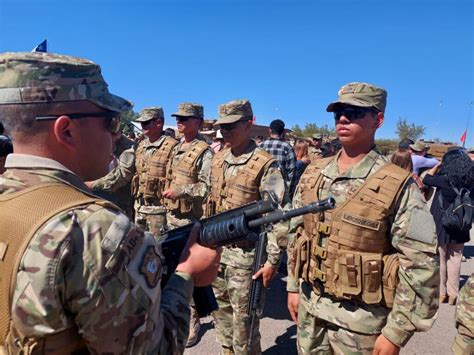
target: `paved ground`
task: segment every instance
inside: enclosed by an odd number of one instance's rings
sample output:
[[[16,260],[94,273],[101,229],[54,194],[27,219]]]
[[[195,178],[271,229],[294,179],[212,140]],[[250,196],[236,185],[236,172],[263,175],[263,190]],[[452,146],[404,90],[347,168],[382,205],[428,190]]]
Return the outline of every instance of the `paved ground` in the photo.
[[[285,280],[283,275],[278,274],[271,284],[268,291],[264,317],[261,321],[262,347],[264,354],[271,355],[283,354],[287,355],[296,354],[296,327],[290,319],[286,306]],[[406,347],[402,349],[401,354],[425,354],[442,355],[451,354],[451,344],[455,334],[454,321],[454,307],[442,303],[438,313],[438,318],[431,330],[425,333],[416,333]],[[201,354],[211,355],[219,353],[219,347],[215,339],[214,331],[211,318],[202,319],[201,336],[200,342],[195,346],[186,350],[185,355]],[[466,245],[464,254],[468,260],[462,263],[461,277],[463,283],[474,271],[474,228],[471,232],[471,242]]]

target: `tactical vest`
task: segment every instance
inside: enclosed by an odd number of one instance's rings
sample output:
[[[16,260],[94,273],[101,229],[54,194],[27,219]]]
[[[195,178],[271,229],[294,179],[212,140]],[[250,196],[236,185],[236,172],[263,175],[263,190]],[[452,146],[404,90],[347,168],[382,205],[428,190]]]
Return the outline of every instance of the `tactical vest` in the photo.
[[[139,145],[136,152],[136,173],[132,181],[132,191],[135,198],[143,198],[145,201],[150,200],[162,200],[162,191],[165,185],[166,173],[166,169],[169,158],[173,148],[177,144],[176,140],[168,136],[167,135],[151,156],[147,157],[145,155],[145,148],[143,144]]]
[[[377,304],[382,303],[388,307],[392,305],[398,275],[397,258],[390,241],[391,221],[395,213],[395,208],[405,184],[412,174],[393,164],[387,164],[374,173],[343,203],[332,210],[317,214],[304,214],[304,227],[297,231],[295,275],[310,283],[317,294],[326,293],[339,300],[348,299],[361,301],[367,304]],[[302,201],[305,205],[320,196],[323,179],[322,170],[332,158],[319,160],[307,168],[300,181]]]
[[[246,163],[244,167],[233,177],[226,179],[224,168],[225,161],[224,156],[228,149],[224,149],[214,156],[211,172],[211,189],[206,208],[206,212],[208,216],[229,210],[260,199],[259,191],[259,187],[261,179],[266,168],[267,168],[276,161],[270,154],[263,150],[256,151]]]
[[[203,141],[198,141],[186,152],[179,157],[179,162],[173,167],[171,162],[169,162],[169,168],[167,172],[167,180],[165,190],[179,186],[196,183],[199,181],[197,167],[197,161],[209,147],[209,145]],[[170,199],[165,199],[164,202],[167,209],[171,211],[178,211],[183,214],[191,212],[193,209],[198,209],[197,215],[202,215],[202,203],[195,207],[193,202],[183,198],[173,201]]]
[[[77,189],[71,185],[66,185],[62,183],[45,183],[6,195],[0,195],[0,242],[0,285],[2,292],[0,298],[0,354],[38,354],[87,352],[87,349],[75,326],[57,333],[38,338],[31,337],[27,334],[22,334],[21,330],[14,327],[11,314],[13,297],[16,285],[17,273],[22,257],[35,234],[48,221],[56,215],[71,209],[92,204],[98,204],[117,209],[114,205]],[[43,201],[39,205],[37,201]]]

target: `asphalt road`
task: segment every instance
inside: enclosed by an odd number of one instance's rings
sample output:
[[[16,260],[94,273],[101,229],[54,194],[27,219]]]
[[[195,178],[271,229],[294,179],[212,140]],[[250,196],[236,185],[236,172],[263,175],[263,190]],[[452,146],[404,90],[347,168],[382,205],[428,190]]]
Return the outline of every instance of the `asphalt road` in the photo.
[[[262,337],[261,343],[263,353],[269,355],[283,354],[287,355],[296,354],[296,327],[290,319],[286,304],[286,285],[284,276],[278,273],[268,289],[264,316],[261,322],[260,329]],[[454,307],[447,304],[442,304],[439,309],[437,319],[433,327],[430,331],[422,333],[416,333],[409,342],[406,347],[402,349],[401,354],[425,354],[442,355],[451,354],[451,345],[455,335],[454,320]],[[199,343],[192,348],[186,349],[185,354],[190,355],[198,354],[209,355],[218,354],[220,347],[216,341],[211,317],[202,319]],[[462,285],[474,271],[474,227],[471,231],[471,242],[466,244],[464,254],[468,260],[462,263],[461,276]]]

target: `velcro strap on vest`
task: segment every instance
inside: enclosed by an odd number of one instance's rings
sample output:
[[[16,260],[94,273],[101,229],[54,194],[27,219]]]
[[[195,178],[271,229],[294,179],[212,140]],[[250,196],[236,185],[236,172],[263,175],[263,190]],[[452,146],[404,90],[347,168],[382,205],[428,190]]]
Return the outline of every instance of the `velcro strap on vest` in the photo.
[[[348,279],[348,282],[351,287],[356,287],[357,285],[357,279],[355,262],[355,258],[354,254],[348,253],[346,255],[346,263]]]
[[[328,235],[331,233],[331,226],[324,223],[320,221],[318,221],[316,225],[317,231],[323,234]]]

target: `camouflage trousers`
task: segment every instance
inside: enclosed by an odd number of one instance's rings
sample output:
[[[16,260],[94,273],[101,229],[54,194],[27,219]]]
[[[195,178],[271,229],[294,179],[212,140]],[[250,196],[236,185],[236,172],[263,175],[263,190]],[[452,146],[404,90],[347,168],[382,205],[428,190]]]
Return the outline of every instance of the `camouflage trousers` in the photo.
[[[364,334],[352,331],[318,318],[308,312],[308,299],[300,293],[300,297],[298,309],[297,348],[299,354],[371,354],[378,334]]]
[[[461,323],[458,326],[458,332],[456,336],[452,345],[453,354],[455,355],[474,354],[474,340],[472,330],[470,331],[465,327]]]
[[[159,240],[162,233],[162,229],[166,227],[166,214],[164,209],[160,206],[135,206],[135,223],[141,228],[152,233],[155,237],[155,239]]]
[[[219,309],[213,313],[215,329],[216,330],[217,340],[223,347],[233,349],[234,354],[244,355],[249,354],[253,355],[261,353],[260,341],[259,324],[258,318],[255,322],[253,333],[253,344],[252,349],[248,349],[248,340],[250,332],[250,321],[247,312],[247,305],[252,274],[252,270],[237,268],[230,266],[221,263],[217,277],[212,285]]]

